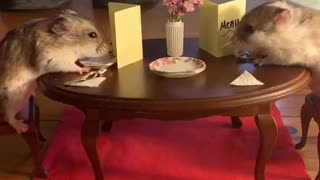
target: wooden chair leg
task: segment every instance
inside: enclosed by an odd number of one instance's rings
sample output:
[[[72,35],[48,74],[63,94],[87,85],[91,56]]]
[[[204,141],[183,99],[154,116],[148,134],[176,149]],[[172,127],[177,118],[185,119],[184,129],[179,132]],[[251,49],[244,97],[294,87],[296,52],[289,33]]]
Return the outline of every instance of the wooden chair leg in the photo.
[[[238,128],[242,127],[243,124],[238,116],[232,116],[231,119],[232,124],[232,128]]]
[[[40,113],[38,105],[35,104],[35,116],[34,120],[35,120],[36,131],[37,131],[40,142],[43,143],[47,140],[43,135],[41,131],[40,124]]]
[[[318,159],[319,167],[318,165],[319,168],[318,173],[315,179],[316,180],[320,180],[320,132],[318,134],[318,140],[317,147],[318,145],[317,149],[318,155]],[[320,126],[318,123],[319,129],[320,130]]]
[[[24,138],[24,139],[29,147],[34,158],[34,164],[35,168],[34,172],[34,176],[40,178],[47,178],[47,174],[44,169],[42,165],[41,151],[41,147],[40,142],[38,135],[36,131],[29,131],[20,135]]]
[[[39,108],[35,102],[34,103],[34,98],[32,95],[29,100],[29,104],[28,117],[30,124],[29,123],[30,128],[28,132],[22,134],[22,136],[25,140],[28,145],[34,159],[34,171],[33,173],[34,177],[43,178],[47,178],[47,174],[44,169],[42,165],[41,144],[46,140],[43,136],[40,129],[40,113]]]
[[[319,167],[320,167],[320,102],[320,98],[315,96],[311,94],[310,94],[306,96],[305,101],[301,109],[301,119],[302,133],[302,137],[300,141],[295,147],[296,149],[300,149],[304,147],[306,143],[309,126],[312,118],[314,119],[317,124],[319,129],[318,138],[317,150],[318,152],[318,159]],[[316,180],[320,180],[320,168],[319,169],[318,172],[318,173],[315,179]]]
[[[31,96],[27,105],[16,114],[16,118],[20,119],[24,119],[24,123],[28,124],[29,128],[27,132],[21,134],[21,136],[25,141],[27,145],[28,145],[34,160],[34,169],[33,176],[35,177],[42,178],[46,178],[47,176],[46,172],[42,166],[42,161],[41,144],[40,142],[41,138],[39,137],[41,134],[39,124],[40,120],[39,119],[39,110],[36,106],[34,102],[34,98],[35,97]],[[0,123],[1,124],[1,128],[0,129],[1,135],[4,134],[17,134],[15,130],[10,126],[6,123]]]
[[[318,167],[319,167],[317,176],[316,176],[315,180],[320,180],[320,116],[319,112],[315,112],[313,118],[314,116],[314,119],[316,122],[318,126],[319,131],[318,134],[317,150],[318,156]]]
[[[300,142],[295,145],[295,148],[298,149],[302,149],[305,145],[306,144],[309,127],[312,117],[313,112],[312,114],[313,109],[312,105],[308,99],[308,97],[306,97],[305,103],[303,105],[300,112],[301,123],[302,131],[302,136]]]

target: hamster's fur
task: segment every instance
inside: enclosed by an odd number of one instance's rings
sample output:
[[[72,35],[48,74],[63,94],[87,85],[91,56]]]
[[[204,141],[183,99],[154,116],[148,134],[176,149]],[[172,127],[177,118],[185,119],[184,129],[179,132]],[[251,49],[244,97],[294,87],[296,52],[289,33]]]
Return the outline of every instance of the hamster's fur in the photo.
[[[237,57],[242,51],[247,51],[258,59],[253,62],[260,65],[266,64],[287,65],[300,65],[315,70],[320,69],[320,12],[315,10],[289,4],[287,2],[278,0],[265,3],[255,8],[246,14],[241,20],[236,29],[231,41],[234,49],[234,53]]]
[[[72,10],[66,10],[56,17],[52,18],[35,19],[28,22],[19,27],[9,31],[0,43],[0,95],[1,109],[4,114],[5,120],[19,133],[27,131],[28,127],[22,120],[15,117],[18,112],[25,106],[30,95],[34,92],[37,78],[42,75],[53,72],[77,72],[81,73],[89,71],[89,69],[80,67],[76,64],[77,60],[87,57],[98,57],[107,55],[111,48],[106,42],[101,33],[91,21],[82,17]]]

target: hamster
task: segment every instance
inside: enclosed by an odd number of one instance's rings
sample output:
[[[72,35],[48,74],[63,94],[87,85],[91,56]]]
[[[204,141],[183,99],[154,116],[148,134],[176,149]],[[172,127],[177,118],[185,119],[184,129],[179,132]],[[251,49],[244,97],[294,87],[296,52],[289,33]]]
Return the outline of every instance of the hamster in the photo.
[[[35,91],[37,78],[44,74],[56,72],[78,72],[81,74],[91,70],[87,68],[78,66],[77,60],[88,57],[97,57],[108,56],[111,51],[111,46],[106,42],[98,28],[89,20],[78,15],[75,11],[69,10],[65,10],[55,17],[51,18],[34,19],[8,32],[0,43],[0,97],[1,109],[6,121],[20,134],[28,130],[28,125],[24,123],[22,119],[15,118],[19,112],[26,104],[28,99]]]
[[[259,65],[270,64],[289,66],[294,65],[303,66],[312,70],[320,71],[320,12],[315,10],[290,4],[284,1],[278,0],[267,2],[255,8],[243,16],[236,28],[232,37],[231,42],[234,53],[235,56],[239,57],[243,51],[246,51],[255,58],[254,63]]]

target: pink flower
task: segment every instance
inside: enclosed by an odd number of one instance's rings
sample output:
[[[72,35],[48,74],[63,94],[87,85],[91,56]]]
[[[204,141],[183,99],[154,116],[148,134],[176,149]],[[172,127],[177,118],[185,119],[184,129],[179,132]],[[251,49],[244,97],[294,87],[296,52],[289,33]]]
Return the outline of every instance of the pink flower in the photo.
[[[201,5],[203,5],[204,1],[202,0],[189,0],[189,1],[198,6]]]
[[[191,12],[195,10],[195,6],[192,2],[186,1],[184,3],[184,7],[186,12]]]
[[[186,13],[188,12],[192,12],[199,6],[203,4],[203,0],[163,0],[163,5],[168,9],[169,15],[169,20],[172,21],[180,21],[182,16]]]
[[[199,0],[190,0],[190,2],[194,4],[198,4]]]
[[[169,9],[170,14],[171,13],[179,11],[178,10],[178,6],[176,5],[171,5]]]
[[[178,16],[181,17],[186,13],[183,12],[178,12]]]

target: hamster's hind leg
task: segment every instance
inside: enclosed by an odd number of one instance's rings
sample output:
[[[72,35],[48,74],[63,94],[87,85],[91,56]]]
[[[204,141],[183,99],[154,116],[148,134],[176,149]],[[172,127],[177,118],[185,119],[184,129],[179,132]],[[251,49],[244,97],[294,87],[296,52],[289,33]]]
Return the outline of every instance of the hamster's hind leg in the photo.
[[[17,120],[16,115],[22,108],[26,103],[26,94],[24,91],[28,89],[20,88],[16,88],[14,89],[9,90],[11,91],[7,91],[5,100],[3,102],[3,107],[6,115],[6,119],[9,124],[20,134],[27,131],[29,127],[28,126],[28,125],[23,122],[23,119],[18,119]]]

